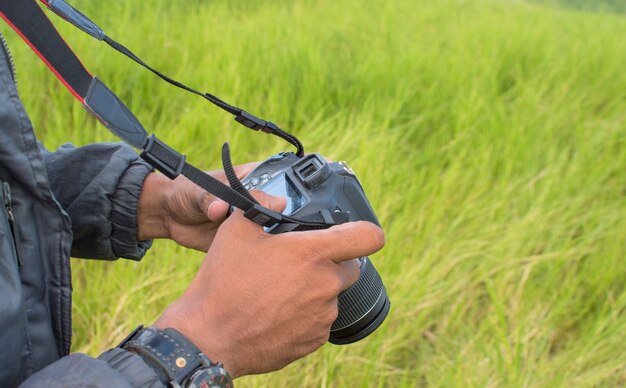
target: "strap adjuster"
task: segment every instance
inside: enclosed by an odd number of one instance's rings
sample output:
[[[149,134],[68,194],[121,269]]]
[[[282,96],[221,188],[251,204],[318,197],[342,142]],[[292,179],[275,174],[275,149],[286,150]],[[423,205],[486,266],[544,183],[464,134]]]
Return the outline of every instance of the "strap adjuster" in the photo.
[[[262,119],[255,116],[246,111],[242,110],[235,118],[236,121],[249,128],[257,131],[261,130],[266,133],[273,134],[277,130],[277,126],[273,123]]]
[[[167,145],[153,134],[148,139],[147,143],[140,154],[141,157],[155,168],[166,176],[171,179],[175,179],[182,171],[186,162],[186,156],[181,154]]]
[[[278,223],[282,220],[282,215],[278,213],[264,207],[259,204],[255,204],[244,212],[244,216],[252,221],[257,224],[266,227],[270,227]]]

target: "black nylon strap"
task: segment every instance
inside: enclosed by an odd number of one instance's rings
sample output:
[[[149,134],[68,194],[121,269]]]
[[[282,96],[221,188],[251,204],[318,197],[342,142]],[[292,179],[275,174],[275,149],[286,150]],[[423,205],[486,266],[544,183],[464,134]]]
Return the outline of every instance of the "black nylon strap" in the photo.
[[[261,130],[266,133],[275,135],[285,140],[297,148],[296,155],[300,156],[304,156],[304,149],[302,144],[296,137],[281,129],[275,124],[257,117],[240,108],[229,104],[212,94],[200,92],[162,73],[149,65],[127,48],[106,35],[103,30],[86,16],[63,0],[50,0],[46,3],[50,9],[65,20],[96,39],[105,41],[110,46],[170,84],[185,90],[191,93],[201,96],[220,108],[234,115],[237,122],[253,130]]]
[[[117,51],[123,54],[132,60],[153,73],[170,84],[202,97],[206,99],[226,111],[234,115],[238,115],[241,114],[242,110],[227,103],[215,96],[209,93],[202,93],[180,82],[175,80],[155,69],[146,63],[126,47],[107,36],[104,36],[103,40],[110,46]]]
[[[245,197],[224,184],[218,180],[189,164],[185,164],[182,170],[182,174],[193,182],[219,198],[240,209],[246,211],[250,209],[253,205],[253,203]]]
[[[224,143],[222,147],[222,164],[224,168],[225,174],[230,185],[230,187],[244,196],[254,203],[258,203],[250,194],[238,178],[234,169],[231,161],[229,143]]]
[[[82,101],[87,93],[93,77],[89,73],[62,38],[36,2],[32,0],[0,0],[0,12],[4,18],[29,45],[43,61],[47,64],[78,99]]]
[[[253,199],[235,190],[190,164],[186,163],[186,157],[167,145],[155,136],[151,135],[148,139],[147,143],[140,156],[158,170],[171,179],[174,179],[181,174],[206,191],[209,192],[233,206],[247,212],[262,213],[269,217],[261,224],[265,226],[270,226],[281,220],[281,215],[270,210],[262,207]]]
[[[246,217],[263,226],[272,226],[284,220],[307,227],[328,227],[333,223],[304,221],[284,216],[258,204],[241,185],[234,173],[228,151],[225,166],[237,191],[186,162],[185,157],[158,139],[153,135],[149,137],[140,122],[112,91],[99,80],[88,72],[51,23],[34,0],[0,0],[0,15],[29,45],[73,94],[78,98],[91,113],[118,137],[135,147],[142,149],[141,157],[172,180],[181,173],[202,188],[235,207],[243,210]],[[279,136],[297,145],[299,153],[303,152],[300,142],[293,136],[279,129],[275,125],[248,114],[245,118],[252,125],[268,127]],[[61,0],[55,0],[57,6],[53,9],[62,16],[87,18],[78,11],[71,15],[64,15],[68,8],[74,9]],[[89,28],[103,34],[95,24]],[[144,64],[155,73],[159,73]]]
[[[256,205],[254,202],[195,167],[186,163],[183,156],[153,136],[148,139],[147,132],[136,118],[111,90],[106,87],[101,81],[90,75],[66,43],[34,0],[0,0],[0,14],[32,48],[70,90],[101,123],[123,140],[137,148],[143,149],[142,157],[155,167],[172,179],[181,173],[207,191],[238,208],[248,211]]]
[[[236,116],[236,121],[249,128],[255,130],[261,130],[266,133],[275,135],[290,143],[296,147],[296,155],[300,156],[304,156],[304,148],[301,142],[293,135],[279,128],[276,124],[259,118],[242,109],[227,103],[213,94],[200,92],[160,72],[146,63],[126,47],[105,35],[103,39],[107,44],[117,51],[121,53],[167,82],[177,87],[204,98],[220,108]]]

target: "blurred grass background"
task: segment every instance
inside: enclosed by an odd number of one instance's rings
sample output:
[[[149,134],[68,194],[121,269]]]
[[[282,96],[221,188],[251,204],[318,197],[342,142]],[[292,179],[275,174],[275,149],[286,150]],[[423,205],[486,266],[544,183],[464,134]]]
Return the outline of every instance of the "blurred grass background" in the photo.
[[[539,3],[540,3],[566,7],[573,9],[577,9],[589,11],[614,12],[626,13],[626,3],[622,0],[530,0]]]
[[[166,73],[280,124],[298,135],[308,149],[338,160],[347,160],[359,176],[386,231],[387,247],[373,258],[387,286],[393,308],[385,324],[367,339],[348,347],[324,346],[320,351],[274,374],[241,378],[237,386],[365,387],[370,386],[622,386],[626,384],[626,21],[623,1],[537,2],[482,0],[397,0],[386,2],[367,0],[271,0],[111,2],[72,0],[114,37]],[[146,125],[204,169],[219,169],[220,144],[229,140],[235,163],[261,159],[290,147],[275,138],[248,131],[203,100],[170,87],[106,47],[59,21],[57,25],[90,69],[116,91]],[[96,355],[121,340],[137,323],[149,323],[184,290],[204,256],[159,240],[141,263],[74,260],[74,350]],[[18,65],[18,88],[42,141],[52,149],[69,140],[77,144],[115,139],[81,108],[16,36],[3,26]]]

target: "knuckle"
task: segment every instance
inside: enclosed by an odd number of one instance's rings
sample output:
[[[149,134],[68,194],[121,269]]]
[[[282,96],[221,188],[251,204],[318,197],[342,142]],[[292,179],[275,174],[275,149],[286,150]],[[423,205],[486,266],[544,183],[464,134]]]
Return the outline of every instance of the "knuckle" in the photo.
[[[327,281],[327,285],[330,295],[334,298],[343,290],[344,286],[344,281],[343,277],[340,273],[336,273],[332,276],[328,278],[330,279]]]
[[[311,338],[309,350],[307,354],[312,352],[318,349],[322,346],[329,340],[330,336],[330,326],[318,329],[315,335]]]
[[[213,198],[213,196],[206,191],[203,190],[200,194],[200,203],[207,206],[209,205]]]
[[[324,345],[329,340],[330,336],[330,330],[326,330],[321,334],[320,335],[316,342],[316,349],[317,349]]]
[[[325,344],[328,340],[330,335],[328,327],[324,329],[320,329],[315,331],[308,337],[306,341],[298,345],[293,347],[293,353],[290,358],[289,362],[290,362],[308,355],[315,351]]]
[[[333,324],[337,318],[339,314],[338,303],[335,302],[328,310],[327,314],[326,321],[329,327]]]

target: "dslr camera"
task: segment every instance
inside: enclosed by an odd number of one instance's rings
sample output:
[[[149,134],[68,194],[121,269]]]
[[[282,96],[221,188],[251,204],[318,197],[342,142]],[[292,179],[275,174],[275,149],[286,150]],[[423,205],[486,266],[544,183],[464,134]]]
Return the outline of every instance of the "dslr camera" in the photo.
[[[329,224],[365,220],[379,225],[379,222],[366,197],[359,181],[353,171],[343,162],[328,162],[318,154],[310,154],[301,158],[290,152],[284,152],[268,158],[241,181],[247,190],[257,189],[271,195],[286,197],[287,204],[283,214],[303,220],[321,220]],[[352,343],[361,340],[377,329],[385,319],[390,309],[390,304],[385,287],[376,269],[368,257],[355,258],[360,263],[360,276],[357,282],[338,296],[338,316],[331,328],[329,342],[340,345]],[[266,229],[266,232],[276,234],[285,232],[306,230],[315,228],[294,223],[280,223]]]

